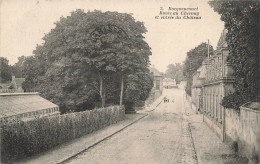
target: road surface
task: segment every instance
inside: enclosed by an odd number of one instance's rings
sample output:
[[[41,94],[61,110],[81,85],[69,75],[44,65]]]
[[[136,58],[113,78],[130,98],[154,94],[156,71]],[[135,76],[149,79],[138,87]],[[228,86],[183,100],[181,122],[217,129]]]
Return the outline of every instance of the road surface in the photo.
[[[69,161],[65,162],[71,164],[76,163],[83,164],[87,163],[94,164],[104,163],[105,164],[129,164],[140,163],[144,164],[163,163],[171,164],[178,163],[197,163],[196,156],[196,152],[195,152],[188,122],[184,118],[185,111],[184,108],[184,103],[183,99],[185,95],[184,91],[179,89],[165,89],[164,94],[171,100],[167,103],[162,102],[154,111],[149,113],[149,115],[121,132],[80,154]],[[175,102],[172,102],[173,98]]]

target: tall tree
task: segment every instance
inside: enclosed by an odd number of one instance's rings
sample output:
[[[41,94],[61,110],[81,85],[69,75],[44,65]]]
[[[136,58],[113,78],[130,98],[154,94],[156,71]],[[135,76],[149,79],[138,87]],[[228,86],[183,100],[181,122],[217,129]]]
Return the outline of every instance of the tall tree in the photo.
[[[12,72],[14,76],[18,78],[22,78],[24,76],[23,72],[24,68],[24,63],[26,59],[26,58],[25,56],[22,56],[18,57],[18,62],[13,65],[14,66],[10,66],[12,67]]]
[[[38,45],[34,53],[34,59],[38,61],[30,68],[42,66],[37,79],[48,85],[38,85],[37,89],[45,91],[47,96],[51,97],[57,101],[61,102],[62,94],[70,94],[65,98],[70,98],[70,101],[66,101],[68,107],[68,102],[72,104],[86,104],[87,101],[97,100],[101,100],[101,106],[105,106],[105,99],[113,100],[111,93],[121,96],[113,96],[123,99],[124,84],[128,75],[136,71],[141,71],[149,66],[149,62],[150,48],[144,40],[143,34],[146,30],[142,22],[135,21],[132,15],[113,12],[107,12],[103,13],[99,11],[89,12],[86,13],[80,9],[72,12],[70,16],[61,19],[56,23],[56,27],[43,37],[44,45]],[[53,86],[53,89],[59,90],[58,95],[52,94],[50,90],[43,87]],[[115,88],[120,83],[122,88],[111,92],[111,88]],[[75,98],[85,92],[86,97],[81,95],[84,99],[78,98],[76,103]],[[95,97],[98,93],[100,98]]]
[[[131,74],[129,74],[126,81],[125,100],[126,109],[132,109],[135,102],[140,101],[138,100],[144,101],[148,98],[151,88],[152,90],[153,84],[153,78],[148,69]]]
[[[188,95],[192,95],[191,94],[192,79],[192,75],[202,64],[203,60],[207,57],[208,53],[208,44],[204,43],[202,43],[196,47],[188,52],[187,51],[187,56],[185,60],[184,65],[183,74],[187,80],[186,92]],[[209,51],[211,56],[213,53],[213,48],[210,44],[209,47]]]
[[[170,78],[175,79],[177,83],[180,83],[183,79],[184,81],[183,70],[184,65],[180,63],[174,63],[176,64],[171,64],[167,66],[166,75],[166,77]]]
[[[3,83],[10,81],[11,81],[12,71],[11,66],[9,64],[9,60],[3,57],[0,57],[0,72],[1,70],[0,76],[1,74],[0,80],[1,78],[0,83],[2,82]]]
[[[100,90],[101,100],[104,95],[102,94],[103,80],[104,73],[106,74],[110,72],[120,72],[121,76],[121,84],[120,101],[120,105],[122,105],[124,85],[124,78],[132,72],[144,69],[148,67],[149,63],[149,55],[151,55],[150,48],[144,40],[143,34],[146,30],[142,22],[136,22],[132,16],[128,14],[124,14],[109,12],[104,13],[99,13],[104,20],[98,25],[92,33],[95,33],[91,37],[94,41],[94,45],[94,49],[90,55],[90,64],[93,64],[97,68],[100,79]]]

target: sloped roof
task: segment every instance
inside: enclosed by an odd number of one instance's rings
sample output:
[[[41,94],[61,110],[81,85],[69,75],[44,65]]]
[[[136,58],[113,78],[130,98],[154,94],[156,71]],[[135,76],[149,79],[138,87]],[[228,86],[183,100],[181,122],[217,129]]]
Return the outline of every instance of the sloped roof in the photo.
[[[226,36],[226,35],[228,31],[227,31],[225,28],[222,32],[217,45],[217,49],[224,48],[222,47],[227,47]]]
[[[153,66],[149,68],[150,72],[153,73],[153,76],[163,76],[162,73]]]
[[[32,112],[42,110],[51,108],[58,107],[58,106],[51,102],[39,96],[40,95],[36,92],[32,93],[1,93],[0,96],[0,118],[17,115],[24,113]]]

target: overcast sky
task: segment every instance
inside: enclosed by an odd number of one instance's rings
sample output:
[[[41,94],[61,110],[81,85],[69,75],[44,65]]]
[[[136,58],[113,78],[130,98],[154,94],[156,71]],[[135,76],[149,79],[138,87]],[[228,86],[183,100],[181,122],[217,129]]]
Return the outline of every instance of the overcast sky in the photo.
[[[70,15],[70,12],[79,9],[83,9],[87,12],[88,10],[92,11],[95,9],[103,11],[116,11],[126,13],[132,13],[135,19],[144,23],[148,31],[145,35],[146,40],[152,49],[151,63],[163,73],[166,69],[168,64],[170,64],[184,61],[188,51],[203,42],[207,42],[208,38],[210,40],[210,44],[215,48],[221,33],[224,27],[224,23],[220,20],[220,16],[209,6],[206,0],[197,1],[187,0],[131,0],[133,1],[125,0],[67,0],[2,0],[1,2],[1,28],[0,57],[6,57],[12,65],[18,61],[17,57],[24,55],[30,57],[37,44],[41,44],[43,43],[42,39],[45,33],[48,33],[51,29],[55,27],[54,22],[58,21],[61,16],[66,16]],[[169,7],[192,8],[198,7],[198,9],[201,19],[199,20],[183,19],[179,20],[171,19],[166,20],[154,18],[158,15],[162,6],[166,11]]]

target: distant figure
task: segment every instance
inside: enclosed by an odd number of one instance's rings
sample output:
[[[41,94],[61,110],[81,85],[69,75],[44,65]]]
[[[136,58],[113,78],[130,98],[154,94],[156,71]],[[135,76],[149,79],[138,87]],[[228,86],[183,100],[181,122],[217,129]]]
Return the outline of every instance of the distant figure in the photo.
[[[167,98],[165,96],[164,99],[164,103],[167,102]]]
[[[174,103],[174,99],[172,99],[172,103]]]

